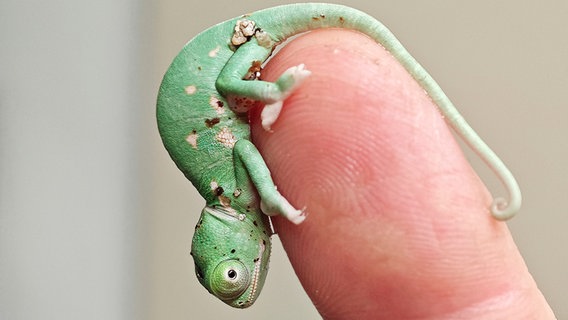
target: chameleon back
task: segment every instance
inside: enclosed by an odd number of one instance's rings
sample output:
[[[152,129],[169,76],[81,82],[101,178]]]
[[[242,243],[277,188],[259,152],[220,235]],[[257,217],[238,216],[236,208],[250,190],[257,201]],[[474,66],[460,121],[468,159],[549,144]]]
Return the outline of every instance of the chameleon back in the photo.
[[[233,112],[229,107],[227,100],[215,89],[215,81],[224,66],[233,53],[234,48],[229,44],[234,22],[227,21],[203,32],[187,43],[171,64],[163,79],[159,92],[157,104],[157,114],[158,128],[163,142],[171,157],[177,166],[194,185],[209,204],[217,201],[215,192],[211,190],[211,183],[215,181],[233,181],[230,177],[234,175],[232,161],[232,148],[235,142],[241,139],[249,139],[250,135],[247,116]],[[227,191],[235,186],[223,186]]]

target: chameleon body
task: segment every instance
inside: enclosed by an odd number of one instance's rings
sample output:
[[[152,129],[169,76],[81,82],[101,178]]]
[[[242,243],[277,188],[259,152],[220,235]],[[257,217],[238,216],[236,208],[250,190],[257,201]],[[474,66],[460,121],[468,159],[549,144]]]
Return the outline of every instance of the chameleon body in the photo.
[[[157,104],[158,127],[164,144],[174,162],[205,199],[206,204],[195,229],[191,250],[198,279],[207,290],[229,305],[241,308],[250,306],[259,295],[267,273],[271,245],[270,240],[272,232],[268,215],[281,215],[295,223],[300,223],[305,217],[303,211],[295,209],[276,189],[265,163],[250,139],[247,111],[259,102],[265,104],[262,114],[262,124],[267,130],[276,119],[284,100],[310,74],[303,65],[290,68],[274,83],[257,80],[262,65],[276,46],[291,36],[314,29],[335,27],[355,30],[368,35],[390,52],[425,90],[451,126],[497,174],[508,188],[510,203],[495,200],[491,210],[494,217],[502,221],[509,218],[520,208],[520,193],[512,175],[497,157],[467,124],[429,74],[416,62],[387,28],[369,15],[345,6],[319,3],[304,3],[269,8],[220,23],[201,33],[188,42],[169,67],[160,88]]]

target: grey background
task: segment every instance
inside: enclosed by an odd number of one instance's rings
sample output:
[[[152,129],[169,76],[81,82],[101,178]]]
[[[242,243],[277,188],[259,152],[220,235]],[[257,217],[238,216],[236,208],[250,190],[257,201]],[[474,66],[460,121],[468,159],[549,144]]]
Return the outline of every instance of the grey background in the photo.
[[[194,278],[192,262],[188,253],[193,228],[203,202],[189,183],[184,180],[162,148],[153,116],[156,92],[164,71],[185,42],[204,29],[228,18],[286,1],[204,1],[174,0],[150,1],[2,0],[0,7],[0,319],[216,319],[227,317],[234,319],[315,319],[320,318],[298,282],[276,237],[271,269],[263,294],[252,308],[242,311],[227,308],[204,291]],[[520,215],[508,223],[530,270],[559,318],[568,318],[568,306],[565,297],[568,284],[568,211],[565,204],[568,197],[568,59],[568,1],[504,1],[343,1],[374,16],[387,25],[442,86],[466,118],[507,163],[520,182],[525,200]],[[473,156],[472,162],[495,193],[503,193],[498,183]]]

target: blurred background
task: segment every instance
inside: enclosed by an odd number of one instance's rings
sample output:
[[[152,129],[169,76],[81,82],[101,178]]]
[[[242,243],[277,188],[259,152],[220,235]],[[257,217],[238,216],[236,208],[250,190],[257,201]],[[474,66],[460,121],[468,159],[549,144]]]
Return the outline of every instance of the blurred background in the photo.
[[[95,1],[67,0],[1,0],[0,5],[0,319],[220,319],[318,319],[318,315],[297,280],[276,236],[270,274],[260,298],[252,308],[240,311],[229,308],[208,294],[197,282],[189,252],[193,229],[204,202],[177,170],[161,145],[154,118],[156,93],[163,74],[183,44],[204,29],[228,18],[288,1],[103,0]],[[566,204],[568,197],[568,2],[561,0],[517,0],[464,2],[432,1],[343,1],[372,15],[387,25],[442,86],[466,118],[515,173],[524,193],[524,208],[509,225],[526,262],[559,319],[568,318],[566,296],[568,284],[568,210]],[[501,186],[469,152],[473,163],[494,193],[503,193]]]

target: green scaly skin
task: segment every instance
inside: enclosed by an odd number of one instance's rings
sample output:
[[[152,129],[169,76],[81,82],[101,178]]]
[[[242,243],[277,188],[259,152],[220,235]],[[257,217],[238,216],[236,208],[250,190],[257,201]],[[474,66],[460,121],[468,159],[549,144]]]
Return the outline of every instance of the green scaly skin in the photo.
[[[468,125],[433,79],[410,55],[386,27],[372,17],[354,9],[340,5],[303,3],[270,8],[220,23],[199,34],[187,44],[174,60],[164,77],[159,93],[157,105],[158,127],[164,144],[174,162],[206,200],[206,205],[196,226],[192,244],[192,251],[198,279],[207,290],[229,305],[241,308],[250,306],[258,297],[266,277],[270,252],[270,237],[272,233],[267,215],[281,215],[295,223],[301,223],[305,217],[302,210],[297,210],[277,192],[264,161],[250,140],[247,111],[259,102],[267,104],[262,113],[262,125],[268,130],[278,116],[282,103],[309,74],[303,65],[291,68],[274,83],[257,80],[261,65],[271,54],[275,46],[291,36],[314,29],[335,27],[356,30],[368,35],[388,50],[426,91],[452,127],[495,172],[501,178],[509,193],[509,203],[496,199],[490,213],[499,220],[509,219],[519,208],[521,203],[520,191],[512,175],[500,160]]]

